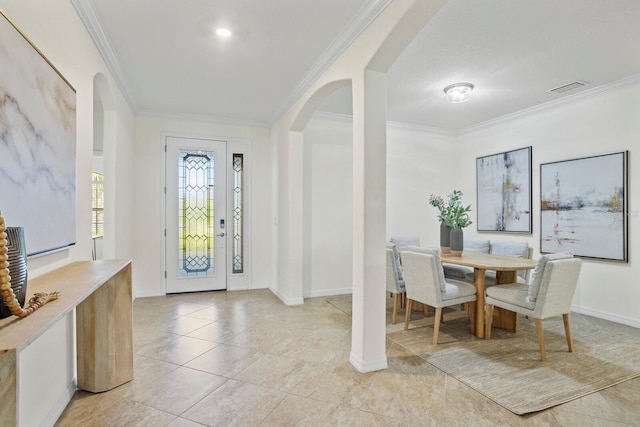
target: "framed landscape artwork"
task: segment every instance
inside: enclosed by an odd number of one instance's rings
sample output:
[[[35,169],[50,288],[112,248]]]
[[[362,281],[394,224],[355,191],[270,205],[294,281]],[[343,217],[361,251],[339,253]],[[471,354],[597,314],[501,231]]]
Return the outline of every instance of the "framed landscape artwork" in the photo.
[[[76,95],[74,89],[42,54],[13,24],[0,9],[0,209],[9,227],[24,227],[27,255],[34,255],[70,246],[75,243],[76,231]]]
[[[620,261],[628,261],[627,239],[627,151],[542,164],[540,168],[541,192],[541,232],[540,241],[541,253],[572,252],[575,256]]]
[[[477,182],[477,225],[478,231],[485,231],[523,233],[532,233],[532,220],[531,209],[532,205],[531,190],[531,146],[519,149],[478,158],[476,162]]]

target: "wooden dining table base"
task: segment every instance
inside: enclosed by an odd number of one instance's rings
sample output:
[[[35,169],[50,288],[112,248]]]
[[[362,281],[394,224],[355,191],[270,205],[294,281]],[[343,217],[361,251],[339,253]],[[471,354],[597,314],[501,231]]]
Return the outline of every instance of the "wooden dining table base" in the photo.
[[[518,325],[518,313],[498,307],[494,307],[493,314],[492,327],[506,329],[512,332],[516,332]],[[498,271],[496,275],[496,284],[504,284],[517,282],[517,272],[513,271]]]
[[[477,297],[475,315],[475,322],[472,322],[471,329],[473,334],[480,338],[484,338],[485,333],[484,329],[485,317],[485,295],[486,285],[485,274],[486,270],[478,268],[474,268],[474,282],[477,292]],[[494,307],[493,314],[492,327],[505,329],[513,332],[517,331],[518,321],[517,313],[498,307]],[[513,283],[517,281],[517,271],[496,271],[496,284],[502,284]]]
[[[485,274],[487,270],[496,271],[496,281],[497,285],[517,282],[517,270],[527,270],[535,268],[536,262],[531,259],[494,255],[469,251],[464,251],[459,257],[445,254],[441,256],[442,262],[474,268],[474,284],[476,288],[475,322],[472,326],[472,333],[479,338],[485,338],[485,297],[486,283]],[[517,314],[503,309],[496,308],[493,312],[493,326],[510,330],[515,332],[517,328]]]

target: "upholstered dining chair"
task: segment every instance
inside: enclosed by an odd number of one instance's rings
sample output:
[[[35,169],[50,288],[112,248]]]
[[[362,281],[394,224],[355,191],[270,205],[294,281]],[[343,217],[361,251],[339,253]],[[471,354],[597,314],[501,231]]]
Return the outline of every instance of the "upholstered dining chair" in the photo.
[[[476,290],[473,285],[455,280],[445,280],[441,259],[437,249],[431,249],[421,248],[421,252],[416,252],[406,249],[401,252],[402,266],[404,274],[406,293],[406,309],[404,331],[408,330],[409,326],[412,300],[435,308],[434,324],[433,345],[437,345],[439,331],[443,308],[469,302],[476,301]],[[473,323],[475,317],[472,313],[471,319]]]
[[[392,324],[396,324],[397,316],[398,306],[402,297],[405,293],[405,285],[402,272],[402,268],[399,264],[399,257],[395,245],[391,245],[386,247],[386,290],[390,293],[393,298]]]
[[[540,350],[541,360],[547,361],[542,320],[553,317],[562,315],[564,324],[565,334],[569,352],[573,352],[573,345],[571,333],[569,314],[581,267],[581,259],[573,258],[572,254],[560,253],[544,255],[537,261],[536,266],[531,276],[529,284],[516,283],[489,287],[486,291],[486,323],[485,338],[490,340],[493,309],[495,306],[526,315],[535,320],[537,336]]]

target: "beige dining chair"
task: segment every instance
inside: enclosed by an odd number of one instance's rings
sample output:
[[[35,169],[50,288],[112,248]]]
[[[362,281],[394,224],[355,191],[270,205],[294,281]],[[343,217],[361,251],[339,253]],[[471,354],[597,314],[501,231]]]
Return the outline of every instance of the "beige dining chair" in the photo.
[[[493,309],[495,306],[526,315],[535,320],[537,336],[540,350],[541,360],[547,361],[542,320],[553,317],[562,315],[564,324],[565,334],[569,352],[573,352],[573,345],[571,333],[569,314],[581,267],[581,259],[573,258],[572,254],[561,253],[544,255],[537,261],[536,266],[531,276],[529,284],[516,283],[489,287],[486,291],[486,315],[485,338],[490,340]]]
[[[405,293],[405,285],[402,272],[402,268],[399,264],[399,259],[395,245],[387,246],[386,251],[386,290],[391,294],[393,301],[392,324],[396,324],[398,307],[401,304],[401,300]]]
[[[421,252],[413,252],[407,249],[401,252],[402,266],[404,275],[406,294],[407,298],[404,331],[408,330],[409,326],[412,300],[435,308],[434,324],[433,345],[437,345],[439,331],[443,308],[469,302],[476,301],[476,290],[473,285],[455,280],[445,280],[442,264],[438,250],[421,248]],[[471,318],[473,324],[475,317],[473,312]]]

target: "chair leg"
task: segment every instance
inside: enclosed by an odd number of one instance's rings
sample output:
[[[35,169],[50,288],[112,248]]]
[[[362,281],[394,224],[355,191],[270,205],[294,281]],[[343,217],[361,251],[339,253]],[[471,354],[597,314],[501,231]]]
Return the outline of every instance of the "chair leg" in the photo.
[[[466,309],[469,313],[470,318],[471,322],[471,328],[472,334],[475,334],[476,328],[476,323],[475,310],[476,310],[475,306],[475,302],[471,302],[473,303],[467,303],[466,305]]]
[[[485,339],[489,340],[491,337],[491,331],[493,314],[493,310],[494,306],[490,304],[486,304],[485,317],[486,315],[485,324]],[[483,326],[481,325],[477,325],[481,327]]]
[[[405,317],[404,330],[406,331],[408,330],[409,322],[411,316],[411,312],[412,300],[408,298],[407,297],[406,302]]]
[[[545,344],[544,337],[544,333],[541,319],[535,319],[536,329],[539,345],[540,349],[541,359],[543,361],[547,361]]]
[[[434,322],[434,326],[433,339],[432,341],[433,345],[437,345],[439,331],[442,314],[442,307],[437,307],[435,310]]]
[[[567,343],[569,352],[573,352],[573,345],[571,331],[569,315],[569,313],[565,313],[567,314],[563,314],[563,319],[566,338]]]
[[[393,297],[393,305],[392,320],[392,324],[393,326],[396,322],[397,318],[397,313],[399,298],[400,294],[396,293]]]

